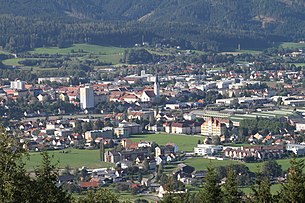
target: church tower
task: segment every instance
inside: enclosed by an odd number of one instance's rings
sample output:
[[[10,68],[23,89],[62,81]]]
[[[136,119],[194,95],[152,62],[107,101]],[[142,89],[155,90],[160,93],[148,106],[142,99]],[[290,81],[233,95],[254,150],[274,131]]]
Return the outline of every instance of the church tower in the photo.
[[[159,98],[160,96],[160,88],[159,84],[158,75],[156,75],[154,86],[154,93],[156,96],[156,98]]]

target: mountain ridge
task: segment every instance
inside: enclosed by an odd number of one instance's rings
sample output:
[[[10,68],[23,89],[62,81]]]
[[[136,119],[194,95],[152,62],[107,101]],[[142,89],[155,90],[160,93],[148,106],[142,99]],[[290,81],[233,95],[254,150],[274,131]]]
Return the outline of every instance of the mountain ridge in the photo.
[[[14,30],[14,24],[20,21],[19,16],[25,19],[23,23],[33,22],[38,25],[32,29],[23,28],[22,34],[28,34],[27,40],[31,41],[33,37],[43,35],[39,43],[35,42],[29,47],[48,46],[65,42],[70,43],[85,42],[100,43],[98,33],[104,33],[102,37],[109,37],[110,41],[115,41],[119,44],[134,34],[138,36],[147,35],[151,41],[172,40],[185,44],[189,48],[208,49],[212,47],[216,49],[227,46],[234,47],[241,41],[245,44],[249,41],[249,46],[256,46],[255,41],[260,40],[259,46],[267,46],[280,40],[298,41],[305,39],[305,0],[177,0],[61,0],[0,0],[0,23],[0,31],[5,36],[0,36],[0,46],[5,47],[9,42],[22,38],[21,31]],[[7,14],[17,19],[11,25],[7,23]],[[70,39],[69,32],[74,32],[74,38]],[[58,39],[53,37],[52,33],[59,35]],[[82,30],[75,31],[79,26],[83,26]],[[137,40],[129,40],[130,45]],[[22,39],[22,44],[26,45],[25,39]],[[58,28],[65,31],[53,31]],[[103,29],[110,29],[109,33]],[[14,35],[14,40],[9,39]]]

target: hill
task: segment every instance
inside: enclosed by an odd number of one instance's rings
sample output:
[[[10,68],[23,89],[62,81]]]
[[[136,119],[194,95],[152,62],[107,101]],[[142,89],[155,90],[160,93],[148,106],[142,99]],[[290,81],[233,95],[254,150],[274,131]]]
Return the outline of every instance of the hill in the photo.
[[[249,44],[251,48],[257,45],[261,46],[284,40],[302,40],[305,35],[305,2],[301,0],[183,0],[156,0],[152,1],[144,0],[26,0],[14,0],[10,1],[0,0],[0,32],[5,34],[0,39],[0,46],[7,46],[11,36],[15,35],[14,40],[18,39],[17,35],[21,34],[25,28],[20,27],[20,22],[31,28],[29,39],[33,35],[37,35],[43,38],[49,37],[54,34],[58,37],[47,42],[34,43],[29,47],[16,50],[21,50],[44,45],[48,46],[57,44],[61,42],[71,43],[70,41],[81,43],[91,41],[95,43],[105,43],[99,40],[96,34],[110,38],[109,43],[116,43],[123,45],[118,39],[133,38],[126,43],[131,44],[135,42],[144,34],[150,42],[172,40],[185,46],[200,49],[220,49],[236,47],[237,43]],[[72,32],[76,33],[72,36],[65,36],[64,32]],[[17,32],[12,26],[19,27]],[[96,33],[92,35],[91,29]],[[76,32],[75,29],[83,29]]]

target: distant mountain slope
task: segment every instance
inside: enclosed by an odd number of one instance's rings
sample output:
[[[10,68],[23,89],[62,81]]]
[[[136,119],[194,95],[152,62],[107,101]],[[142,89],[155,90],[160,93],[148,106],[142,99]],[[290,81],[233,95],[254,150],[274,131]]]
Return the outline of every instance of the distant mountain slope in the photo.
[[[223,27],[249,29],[253,26],[264,28],[285,25],[286,23],[305,21],[305,4],[304,0],[214,0],[9,0],[0,0],[0,13],[27,16],[52,16],[71,17],[84,19],[105,20],[137,20],[146,15],[151,14],[144,20],[150,22],[182,22],[206,24],[213,26],[219,26]]]
[[[116,26],[117,33],[122,33],[126,31],[125,23],[129,30],[128,37],[134,32],[140,34],[149,32],[153,36],[157,35],[161,38],[168,38],[175,37],[175,39],[187,41],[197,44],[204,40],[211,41],[215,44],[225,44],[232,41],[230,46],[241,39],[245,41],[250,40],[265,39],[260,43],[275,43],[278,39],[293,40],[305,39],[305,0],[0,0],[0,15],[22,16],[27,19],[50,23],[92,23],[111,23]],[[4,32],[5,36],[0,37],[0,46],[9,41],[10,32],[5,29],[7,26],[7,19],[2,19],[2,26],[0,23],[0,32]],[[92,38],[86,37],[86,27],[84,31],[80,31],[74,35],[75,39],[69,40],[85,42]],[[63,28],[67,33],[69,29],[75,30],[79,25],[72,25],[75,26],[53,25],[52,29],[57,29],[56,26]],[[61,40],[51,40],[49,36],[44,36],[52,44],[62,40],[66,40],[68,36],[62,33]],[[104,30],[95,30],[91,25],[93,32],[104,32]],[[39,37],[40,33],[34,32],[30,37],[34,34]],[[31,46],[38,46],[36,42]],[[92,37],[97,39],[97,34]],[[42,29],[49,31],[47,27]],[[116,33],[116,41],[119,38]],[[47,34],[52,35],[53,31]],[[43,26],[43,22],[39,26]]]

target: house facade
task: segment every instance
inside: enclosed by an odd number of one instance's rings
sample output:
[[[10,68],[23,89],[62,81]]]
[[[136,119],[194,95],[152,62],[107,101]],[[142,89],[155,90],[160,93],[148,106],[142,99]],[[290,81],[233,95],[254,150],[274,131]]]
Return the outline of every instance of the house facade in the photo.
[[[201,126],[201,133],[202,135],[211,137],[214,136],[220,136],[224,134],[226,129],[226,124],[221,122],[221,120],[214,118],[211,117],[211,118],[204,122]]]

